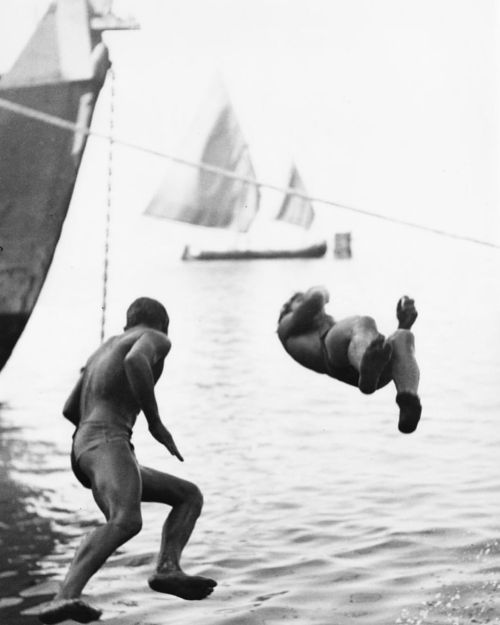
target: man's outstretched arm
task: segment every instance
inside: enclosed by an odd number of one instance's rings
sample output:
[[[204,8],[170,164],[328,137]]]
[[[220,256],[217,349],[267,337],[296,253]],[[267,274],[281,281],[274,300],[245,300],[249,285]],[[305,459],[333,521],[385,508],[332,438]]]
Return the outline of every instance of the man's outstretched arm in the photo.
[[[163,361],[171,349],[171,342],[166,336],[156,332],[146,332],[135,343],[124,359],[124,366],[127,378],[135,398],[146,418],[152,436],[166,447],[170,453],[182,461],[184,461],[170,433],[161,421],[154,391],[154,383],[153,366]]]
[[[297,300],[296,308],[283,316],[279,323],[278,330],[278,335],[282,341],[287,339],[288,337],[306,332],[312,328],[314,317],[319,313],[323,311],[325,305],[329,300],[329,294],[326,288],[317,286],[311,288]]]

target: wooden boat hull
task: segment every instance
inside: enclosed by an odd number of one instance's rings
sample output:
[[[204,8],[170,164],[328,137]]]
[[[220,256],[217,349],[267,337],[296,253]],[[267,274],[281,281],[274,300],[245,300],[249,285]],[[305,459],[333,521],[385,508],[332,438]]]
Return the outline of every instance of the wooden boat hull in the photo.
[[[71,198],[86,140],[85,135],[58,128],[4,109],[0,109],[0,369],[5,365],[32,312],[49,269]],[[90,125],[97,97],[103,84],[108,66],[107,50],[101,41],[100,33],[90,31],[90,22],[86,2],[66,0],[61,15],[54,6],[48,12],[12,70],[0,79],[0,97],[82,125]],[[68,11],[72,12],[70,18],[74,21],[76,9],[76,19],[85,18],[87,23],[70,24],[70,32],[64,31]],[[57,57],[61,37],[66,36],[65,58]],[[76,51],[73,58],[80,66],[72,68],[70,49]],[[81,47],[74,39],[80,36],[84,38]],[[86,63],[89,71],[80,72]]]
[[[327,248],[326,242],[322,242],[317,244],[295,249],[267,250],[255,250],[250,249],[244,250],[231,249],[227,250],[201,250],[197,252],[191,251],[188,245],[185,249],[182,256],[182,260],[190,261],[239,260],[262,260],[285,259],[306,259],[321,258],[326,254]]]

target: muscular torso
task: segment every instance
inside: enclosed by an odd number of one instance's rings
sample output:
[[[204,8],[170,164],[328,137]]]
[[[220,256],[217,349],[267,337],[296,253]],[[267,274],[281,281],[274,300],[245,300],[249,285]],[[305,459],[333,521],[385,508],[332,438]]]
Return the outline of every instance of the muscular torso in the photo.
[[[135,343],[145,331],[142,327],[129,330],[122,335],[110,338],[91,356],[86,364],[83,376],[80,400],[80,425],[90,421],[124,425],[132,428],[140,409],[130,387],[124,367],[124,358]],[[163,364],[163,360],[152,367],[155,383],[161,375]]]

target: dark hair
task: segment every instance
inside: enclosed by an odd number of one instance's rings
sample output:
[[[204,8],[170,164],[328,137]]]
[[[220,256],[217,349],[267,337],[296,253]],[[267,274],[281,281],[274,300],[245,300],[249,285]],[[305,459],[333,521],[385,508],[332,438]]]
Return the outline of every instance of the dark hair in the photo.
[[[304,292],[297,292],[292,295],[292,296],[282,307],[280,311],[278,322],[279,323],[285,315],[289,313],[291,311],[293,302],[298,299],[304,296]]]
[[[154,299],[146,297],[142,297],[135,300],[129,307],[126,314],[126,323],[125,330],[129,329],[140,324],[151,326],[160,326],[163,332],[167,332],[169,323],[169,318],[166,309],[161,303]]]

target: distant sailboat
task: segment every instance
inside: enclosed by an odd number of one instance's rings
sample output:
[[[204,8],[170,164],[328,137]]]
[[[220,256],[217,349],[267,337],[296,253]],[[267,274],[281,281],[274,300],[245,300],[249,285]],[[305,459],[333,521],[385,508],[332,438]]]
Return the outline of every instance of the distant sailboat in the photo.
[[[277,221],[282,221],[302,228],[306,230],[310,228],[314,220],[315,214],[312,203],[308,198],[304,198],[296,195],[286,194],[284,198],[280,209],[276,217]],[[305,187],[301,177],[295,164],[292,164],[290,175],[287,187],[297,190],[300,194],[306,195]]]
[[[319,258],[324,256],[327,250],[327,244],[325,240],[318,243],[303,245],[297,247],[277,248],[276,247],[263,249],[254,247],[239,249],[234,248],[221,250],[212,249],[208,250],[191,251],[189,247],[185,248],[183,256],[184,260],[240,260],[263,259]],[[314,209],[310,200],[287,192],[274,220],[296,227],[305,233],[311,227],[315,216]],[[295,189],[302,194],[306,193],[301,177],[295,165],[292,165],[287,188]]]
[[[33,310],[51,263],[68,207],[86,142],[85,133],[73,133],[18,114],[0,107],[0,143],[2,151],[0,168],[0,369],[5,365]],[[93,13],[86,0],[61,0],[51,5],[11,70],[0,78],[0,98],[88,127],[109,65],[107,47],[102,43],[101,30],[111,27]],[[137,26],[120,23],[112,26],[122,29]]]
[[[210,228],[222,228],[242,232],[247,231],[259,208],[259,191],[256,185],[225,177],[193,167],[172,164],[166,174],[160,188],[145,211],[147,215],[170,219]],[[197,126],[184,146],[188,158],[206,163],[231,171],[236,175],[255,180],[255,173],[241,129],[230,103],[216,98],[208,102],[198,122]]]
[[[256,178],[254,169],[243,134],[233,109],[225,93],[219,90],[219,96],[210,98],[194,131],[184,145],[183,155],[191,161],[201,162],[227,170],[250,181],[241,181],[194,167],[171,164],[159,189],[146,209],[145,214],[211,228],[220,228],[241,233],[248,232],[260,209],[260,195],[258,185],[252,183]],[[193,250],[188,244],[181,257],[185,260],[238,260],[284,258],[306,258],[323,256],[326,252],[326,241],[317,244],[291,249],[265,249],[243,248],[235,245],[229,248]],[[287,193],[276,219],[308,229],[314,218],[314,211],[310,202]],[[290,178],[290,186],[303,193],[303,184],[294,165]]]

